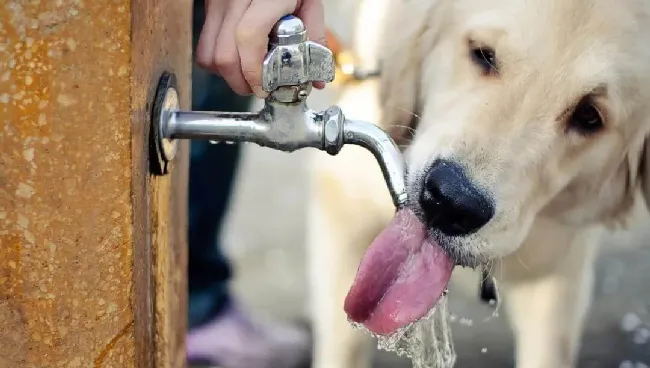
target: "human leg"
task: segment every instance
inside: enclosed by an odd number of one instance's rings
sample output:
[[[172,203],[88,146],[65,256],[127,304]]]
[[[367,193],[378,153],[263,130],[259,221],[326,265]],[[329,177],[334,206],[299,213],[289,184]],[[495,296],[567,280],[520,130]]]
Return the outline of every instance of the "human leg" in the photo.
[[[228,259],[222,252],[219,234],[234,181],[241,148],[239,144],[229,145],[213,145],[207,142],[195,141],[191,146],[189,197],[189,227],[188,232],[189,254],[189,321],[190,329],[187,339],[188,358],[191,362],[203,362],[227,368],[294,368],[308,359],[310,346],[308,333],[287,326],[262,324],[252,320],[241,310],[229,292],[228,285],[233,273]],[[221,78],[210,74],[194,65],[193,70],[193,95],[192,110],[209,110],[246,111],[251,101],[250,97],[236,96]],[[195,1],[194,40],[198,38],[205,14],[202,1]]]

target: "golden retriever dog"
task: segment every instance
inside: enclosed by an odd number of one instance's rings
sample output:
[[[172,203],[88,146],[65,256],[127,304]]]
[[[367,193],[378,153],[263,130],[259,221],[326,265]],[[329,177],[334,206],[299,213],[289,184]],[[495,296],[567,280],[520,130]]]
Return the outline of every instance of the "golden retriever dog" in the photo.
[[[368,368],[372,350],[368,335],[353,329],[347,319],[357,320],[376,333],[389,333],[418,318],[433,306],[445,288],[454,267],[487,268],[496,277],[516,342],[517,368],[575,368],[584,319],[590,303],[594,263],[601,234],[612,227],[625,225],[650,198],[650,17],[650,0],[419,0],[367,1],[361,5],[360,19],[383,19],[382,34],[369,25],[357,27],[356,51],[368,44],[380,45],[381,77],[346,88],[338,103],[348,117],[379,122],[405,150],[409,204],[396,214],[373,155],[359,148],[347,147],[335,158],[318,155],[313,164],[312,190],[314,198],[309,210],[309,264],[315,334],[315,368]]]

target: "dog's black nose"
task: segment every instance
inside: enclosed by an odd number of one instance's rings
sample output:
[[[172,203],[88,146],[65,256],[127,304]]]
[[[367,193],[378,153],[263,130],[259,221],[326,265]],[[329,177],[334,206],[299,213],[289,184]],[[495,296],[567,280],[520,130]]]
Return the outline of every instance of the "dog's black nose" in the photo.
[[[468,235],[478,230],[490,221],[494,214],[494,205],[490,198],[474,185],[466,175],[462,167],[454,162],[446,160],[436,160],[431,166],[426,175],[420,201],[427,225],[437,229],[447,235],[454,236]]]

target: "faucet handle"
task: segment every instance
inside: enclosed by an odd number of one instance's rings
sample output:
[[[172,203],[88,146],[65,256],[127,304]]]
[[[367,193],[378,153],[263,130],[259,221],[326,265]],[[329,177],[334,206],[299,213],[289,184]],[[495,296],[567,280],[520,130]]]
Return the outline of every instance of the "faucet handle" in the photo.
[[[287,15],[280,19],[275,25],[270,36],[269,42],[270,50],[263,63],[262,78],[262,87],[265,92],[272,92],[281,86],[294,86],[309,82],[323,82],[327,83],[333,81],[335,64],[333,54],[327,47],[308,40],[306,29],[302,21],[293,15]]]

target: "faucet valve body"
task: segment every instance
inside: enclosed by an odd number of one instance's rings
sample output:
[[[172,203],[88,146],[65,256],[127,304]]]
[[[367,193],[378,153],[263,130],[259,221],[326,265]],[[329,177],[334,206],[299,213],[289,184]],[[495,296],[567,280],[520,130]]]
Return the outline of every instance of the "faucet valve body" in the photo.
[[[173,75],[166,73],[161,79],[154,107],[152,135],[158,160],[149,160],[160,165],[154,170],[163,175],[167,172],[167,164],[173,159],[178,139],[201,139],[216,142],[252,142],[261,146],[289,152],[308,147],[320,149],[332,155],[337,155],[345,144],[360,145],[374,154],[382,171],[395,206],[400,207],[406,203],[404,162],[400,151],[388,134],[374,124],[346,119],[340,108],[333,106],[319,113],[308,108],[306,100],[312,89],[312,82],[330,82],[334,80],[335,63],[332,52],[324,46],[308,40],[304,23],[294,16],[284,16],[274,27],[269,39],[269,49],[262,66],[262,89],[270,94],[264,101],[264,108],[254,113],[179,111],[178,96]]]
[[[290,15],[282,18],[274,27],[269,39],[270,50],[264,60],[262,68],[262,87],[264,91],[272,93],[281,87],[293,87],[305,85],[309,85],[313,82],[321,82],[328,83],[333,81],[335,64],[333,54],[329,49],[324,46],[308,40],[306,28],[301,20]],[[304,101],[312,88],[306,88],[301,96]],[[280,101],[283,102],[298,102],[300,98],[293,101]]]

